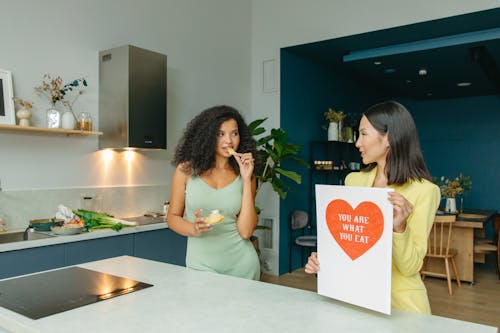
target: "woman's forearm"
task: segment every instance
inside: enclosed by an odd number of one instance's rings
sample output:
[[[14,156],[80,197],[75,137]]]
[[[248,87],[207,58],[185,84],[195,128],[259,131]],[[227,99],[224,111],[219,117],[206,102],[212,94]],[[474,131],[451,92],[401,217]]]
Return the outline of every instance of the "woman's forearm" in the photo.
[[[167,218],[167,224],[169,228],[170,229],[175,232],[181,235],[190,237],[195,235],[194,234],[194,227],[193,223],[191,223],[185,220],[180,216],[168,213]]]
[[[242,203],[240,213],[238,216],[237,225],[238,231],[243,239],[249,239],[252,235],[254,231],[257,224],[258,220],[257,214],[255,208],[255,180],[243,181]]]

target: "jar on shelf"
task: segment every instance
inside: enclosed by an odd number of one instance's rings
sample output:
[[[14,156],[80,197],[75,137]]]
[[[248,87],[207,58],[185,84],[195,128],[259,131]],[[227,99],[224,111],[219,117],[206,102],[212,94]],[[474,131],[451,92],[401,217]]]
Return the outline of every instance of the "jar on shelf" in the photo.
[[[76,127],[78,130],[87,131],[92,131],[92,119],[90,113],[86,112],[81,112],[78,117]]]

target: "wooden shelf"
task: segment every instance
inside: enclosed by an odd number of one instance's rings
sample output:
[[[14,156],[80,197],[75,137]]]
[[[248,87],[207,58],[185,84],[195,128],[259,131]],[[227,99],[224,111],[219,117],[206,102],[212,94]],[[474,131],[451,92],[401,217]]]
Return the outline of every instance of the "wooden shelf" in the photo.
[[[16,125],[0,124],[0,131],[26,132],[47,134],[48,135],[55,135],[78,136],[99,136],[103,135],[103,132],[97,131],[89,131],[73,130],[57,128],[53,128],[35,127],[31,126],[27,127],[24,127]]]

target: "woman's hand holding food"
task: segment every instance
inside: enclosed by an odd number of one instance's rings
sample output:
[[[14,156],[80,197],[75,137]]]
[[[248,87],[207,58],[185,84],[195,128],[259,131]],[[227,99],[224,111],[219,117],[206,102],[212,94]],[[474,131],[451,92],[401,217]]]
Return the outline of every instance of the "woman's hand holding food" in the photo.
[[[244,180],[248,180],[252,178],[254,167],[254,159],[251,153],[238,153],[231,149],[230,153],[233,155],[239,166],[240,170],[240,174],[243,179]]]
[[[193,232],[193,236],[197,237],[202,235],[203,233],[208,231],[212,229],[211,225],[204,222],[204,218],[201,216],[202,212],[202,209],[199,209],[195,211],[195,220],[193,224],[194,231]]]

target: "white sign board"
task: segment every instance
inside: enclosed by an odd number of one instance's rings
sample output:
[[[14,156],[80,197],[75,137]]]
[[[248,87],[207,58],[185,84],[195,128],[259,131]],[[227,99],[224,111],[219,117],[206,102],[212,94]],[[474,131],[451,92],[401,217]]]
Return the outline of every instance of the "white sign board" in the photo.
[[[316,185],[316,208],[317,216],[318,258],[320,265],[320,269],[318,273],[318,293],[325,296],[387,314],[391,314],[391,277],[393,210],[392,205],[388,200],[388,193],[393,189],[381,188],[326,185]]]

